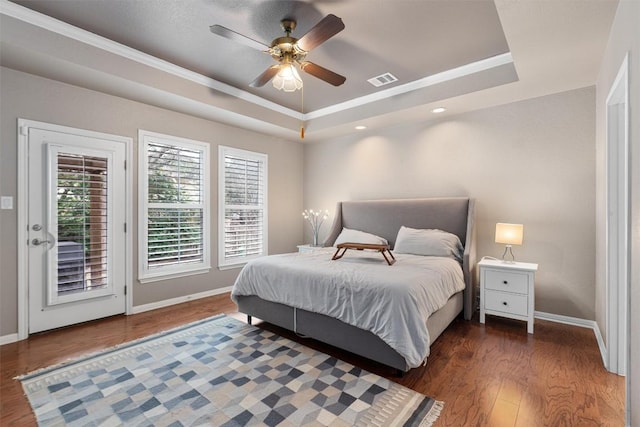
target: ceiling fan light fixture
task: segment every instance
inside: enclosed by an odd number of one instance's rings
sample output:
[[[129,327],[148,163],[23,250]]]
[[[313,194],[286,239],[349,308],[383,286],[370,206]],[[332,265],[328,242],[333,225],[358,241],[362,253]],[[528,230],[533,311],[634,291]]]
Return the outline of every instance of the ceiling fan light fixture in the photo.
[[[252,48],[269,54],[277,63],[264,71],[250,83],[251,87],[258,88],[263,86],[270,80],[276,89],[288,92],[293,92],[303,88],[303,82],[293,64],[299,65],[301,70],[310,75],[337,87],[341,85],[346,81],[345,77],[314,63],[305,60],[306,56],[311,50],[325,42],[346,28],[341,18],[332,14],[328,14],[300,38],[290,36],[296,26],[296,21],[292,18],[286,18],[280,21],[286,36],[276,38],[268,45],[260,42],[217,24],[210,26],[210,31],[214,34],[245,45]]]
[[[272,81],[273,87],[279,90],[286,92],[293,92],[302,88],[303,86],[303,82],[298,72],[293,64],[289,63],[282,63],[278,72]]]

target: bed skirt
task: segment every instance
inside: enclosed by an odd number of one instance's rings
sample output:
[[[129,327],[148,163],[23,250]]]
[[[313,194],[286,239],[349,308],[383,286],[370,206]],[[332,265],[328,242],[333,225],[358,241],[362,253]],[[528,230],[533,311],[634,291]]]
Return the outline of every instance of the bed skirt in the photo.
[[[411,368],[407,366],[405,359],[376,335],[370,332],[345,323],[337,319],[321,314],[293,308],[279,303],[270,302],[255,296],[237,296],[238,310],[243,313],[320,341],[405,372]],[[451,297],[444,307],[432,314],[427,321],[427,325],[432,343],[463,310],[463,292],[459,292]]]

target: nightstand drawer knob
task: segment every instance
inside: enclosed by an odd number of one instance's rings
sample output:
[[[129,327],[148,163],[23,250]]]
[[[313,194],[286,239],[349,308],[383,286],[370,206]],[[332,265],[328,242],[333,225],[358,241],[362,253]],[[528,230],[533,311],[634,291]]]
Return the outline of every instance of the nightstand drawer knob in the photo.
[[[509,281],[505,280],[504,279],[503,284],[507,285],[505,284],[508,284],[508,282]]]
[[[505,306],[506,306],[509,304],[505,301],[504,300],[502,304]]]

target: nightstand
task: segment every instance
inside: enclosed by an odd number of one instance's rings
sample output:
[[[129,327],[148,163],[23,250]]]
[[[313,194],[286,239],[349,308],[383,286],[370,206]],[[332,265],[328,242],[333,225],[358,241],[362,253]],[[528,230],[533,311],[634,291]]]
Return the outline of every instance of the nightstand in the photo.
[[[308,252],[310,252],[324,248],[321,246],[313,246],[309,244],[302,244],[304,245],[299,245],[297,246],[298,250],[299,253]]]
[[[538,268],[537,264],[517,262],[507,263],[500,260],[490,260],[484,259],[478,263],[480,270],[480,323],[485,323],[485,315],[488,314],[526,321],[528,333],[533,334],[534,326],[534,276]]]

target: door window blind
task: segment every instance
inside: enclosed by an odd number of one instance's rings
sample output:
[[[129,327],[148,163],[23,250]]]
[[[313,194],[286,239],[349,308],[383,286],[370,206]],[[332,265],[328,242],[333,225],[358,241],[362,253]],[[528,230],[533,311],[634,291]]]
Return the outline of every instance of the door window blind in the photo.
[[[57,203],[58,263],[57,274],[58,294],[94,289],[107,285],[107,222],[108,191],[107,184],[107,158],[61,153],[57,155]]]

